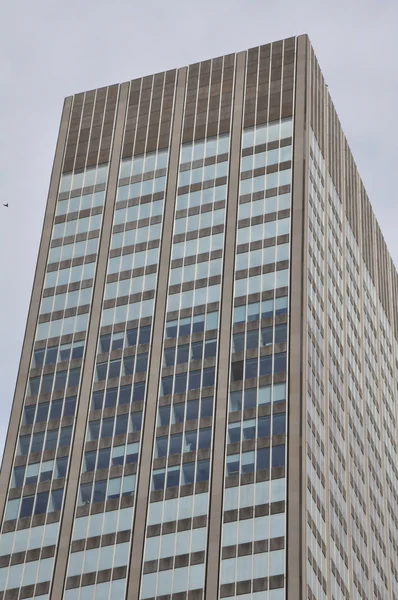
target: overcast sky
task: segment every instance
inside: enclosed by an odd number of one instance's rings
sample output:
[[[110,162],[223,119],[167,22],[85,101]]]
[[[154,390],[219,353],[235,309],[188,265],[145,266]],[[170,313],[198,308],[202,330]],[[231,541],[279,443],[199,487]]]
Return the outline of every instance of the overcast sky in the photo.
[[[1,294],[0,294],[0,456],[5,439],[26,320],[59,122],[64,97],[82,91],[135,78],[303,33],[308,32],[391,253],[398,265],[398,207],[395,177],[398,161],[397,140],[397,108],[398,77],[394,49],[398,22],[398,0],[3,0],[0,23],[0,249]],[[1,206],[8,201],[9,209]]]

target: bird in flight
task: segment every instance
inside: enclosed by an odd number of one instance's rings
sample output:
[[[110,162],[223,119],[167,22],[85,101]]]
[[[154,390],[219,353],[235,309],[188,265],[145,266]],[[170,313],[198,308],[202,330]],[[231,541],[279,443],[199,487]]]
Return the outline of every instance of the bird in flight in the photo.
[[[3,204],[4,207],[8,207],[9,206],[7,202],[6,204]]]

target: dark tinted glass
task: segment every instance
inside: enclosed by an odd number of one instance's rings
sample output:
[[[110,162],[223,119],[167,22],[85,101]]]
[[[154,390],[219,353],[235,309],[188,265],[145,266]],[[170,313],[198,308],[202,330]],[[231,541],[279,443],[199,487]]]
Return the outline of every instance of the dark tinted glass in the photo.
[[[67,397],[69,398],[65,398],[63,415],[66,416],[74,416],[76,407],[76,397]]]
[[[284,466],[285,464],[285,445],[278,445],[272,447],[272,467],[277,467]]]
[[[35,368],[41,367],[43,365],[44,361],[45,349],[39,349],[41,350],[36,350],[34,351],[33,364]]]
[[[36,404],[31,406],[25,406],[24,409],[24,424],[29,425],[33,424],[35,415],[36,408]]]
[[[118,415],[116,419],[115,433],[113,434],[116,435],[124,434],[127,432],[129,416],[128,414],[124,414],[122,415]]]
[[[119,333],[114,333],[112,339],[111,348],[112,352],[113,350],[122,349],[124,345],[124,340],[125,336],[124,332],[117,332]]]
[[[209,340],[205,342],[205,352],[204,354],[205,358],[212,357],[216,356],[217,344],[217,340]]]
[[[82,358],[83,357],[84,349],[84,343],[82,342],[77,342],[79,343],[74,343],[72,350],[71,358],[74,359]]]
[[[67,371],[58,371],[56,374],[54,386],[54,390],[60,390],[65,388],[66,387],[67,377]]]
[[[232,362],[232,381],[238,381],[243,379],[243,361],[239,361],[235,362]]]
[[[177,454],[181,453],[182,443],[182,434],[177,434],[170,436],[169,450],[169,454]]]
[[[50,364],[55,364],[57,361],[58,350],[58,346],[54,347],[47,348],[45,364],[47,365]]]
[[[45,450],[55,449],[57,446],[58,436],[59,430],[57,429],[53,429],[55,430],[48,430],[47,433],[45,443]]]
[[[100,337],[100,352],[109,352],[110,348],[111,339],[111,335],[109,333],[108,335],[104,335]]]
[[[170,405],[166,406],[163,406],[159,407],[158,412],[158,426],[161,426],[168,425],[170,421],[170,409],[171,409]]]
[[[98,453],[98,456],[97,469],[105,468],[109,468],[110,459],[110,455],[111,451],[109,447],[105,449],[100,449]]]
[[[119,396],[119,404],[126,404],[130,403],[131,395],[131,391],[132,387],[131,384],[129,385],[122,386],[120,387]]]
[[[203,384],[202,382],[203,387],[210,387],[214,385],[215,375],[215,369],[213,368],[207,368],[203,370]]]
[[[156,440],[156,457],[162,457],[167,455],[168,442],[168,438],[169,437],[166,436],[162,437],[157,437]]]
[[[199,400],[194,400],[192,401],[187,402],[186,409],[186,420],[198,419],[199,404]]]
[[[200,417],[207,417],[212,416],[213,412],[213,398],[202,398],[201,402],[200,411]]]
[[[47,393],[51,392],[53,383],[54,376],[53,372],[52,374],[45,375],[43,376],[40,391],[41,394]]]
[[[265,356],[260,358],[260,375],[268,375],[272,373],[272,355],[268,356]]]
[[[185,407],[186,407],[185,403],[176,403],[174,404],[173,405],[173,409],[174,423],[183,422],[185,419]]]
[[[267,417],[260,417],[258,420],[258,437],[265,437],[270,435],[271,417],[269,416],[265,416]]]
[[[130,356],[132,357],[125,357],[123,361],[124,375],[129,375],[133,374],[134,370],[135,356]]]
[[[27,496],[22,498],[21,506],[20,511],[20,518],[31,516],[33,512],[33,508],[34,504],[35,496]]]
[[[62,400],[56,400],[51,403],[50,413],[49,418],[52,419],[60,419],[62,414],[63,403]]]
[[[74,387],[78,386],[80,378],[80,368],[76,368],[78,369],[71,369],[69,373],[68,382],[68,387]]]
[[[187,373],[180,373],[182,374],[177,374],[175,377],[175,381],[174,394],[186,392],[186,389]]]
[[[200,429],[199,432],[198,447],[199,449],[203,449],[210,448],[211,444],[211,436],[212,432],[211,428],[207,428],[205,429]]]
[[[193,342],[191,346],[191,360],[200,360],[202,359],[203,349],[203,342]]]
[[[164,349],[164,363],[166,367],[169,367],[174,365],[175,357],[175,353],[176,349],[175,346],[173,347]]]
[[[244,407],[245,409],[249,408],[253,408],[256,406],[257,402],[257,388],[249,388],[244,390]]]
[[[126,336],[127,346],[132,347],[132,346],[136,346],[137,342],[137,336],[138,330],[136,329],[129,329],[128,331],[127,329]]]
[[[63,489],[58,489],[56,490],[52,490],[51,494],[52,506],[53,511],[57,511],[61,510],[62,501],[63,495]],[[93,484],[89,484],[90,486]]]
[[[103,481],[96,481],[94,485],[93,498],[93,502],[97,502],[104,501],[106,497],[106,487],[107,481],[105,480]]]
[[[42,514],[46,512],[48,503],[49,496],[49,492],[43,492],[37,494],[36,499],[34,514]]]
[[[134,384],[133,393],[133,402],[135,402],[144,401],[145,395],[145,382],[138,382]]]
[[[148,355],[149,354],[146,353],[137,355],[135,369],[136,373],[143,372],[147,371]]]
[[[115,361],[110,361],[109,366],[108,378],[115,378],[120,376],[121,364],[121,360],[113,360]]]
[[[95,469],[96,459],[96,455],[97,455],[96,451],[92,451],[94,452],[86,452],[84,456],[84,472],[88,472],[96,470]]]
[[[104,394],[104,390],[101,390],[93,392],[92,397],[92,409],[95,410],[101,409],[103,405]]]
[[[247,332],[246,343],[246,348],[249,349],[253,349],[257,348],[259,343],[258,336],[258,330],[252,330],[254,331],[249,331]]]
[[[61,478],[66,476],[68,460],[68,457],[61,457],[56,459],[56,477]]]
[[[43,432],[39,433],[33,434],[31,450],[29,450],[33,453],[34,452],[41,452],[43,447],[44,439],[44,435],[46,435]]]
[[[111,437],[113,435],[114,417],[109,418],[103,419],[102,423],[101,432],[101,438],[107,437]]]
[[[151,327],[149,326],[145,326],[147,327],[141,327],[139,333],[139,344],[148,344],[150,341]]]
[[[141,429],[142,421],[142,413],[141,411],[139,412],[135,412],[131,413],[131,418],[132,430],[133,432],[142,430]]]
[[[70,445],[72,432],[72,427],[62,427],[60,431],[59,444],[60,447],[65,447]]]
[[[284,434],[286,430],[286,415],[285,413],[281,413],[279,414],[274,414],[273,419],[273,435],[277,435]]]
[[[188,390],[192,390],[200,388],[201,384],[201,371],[191,371],[189,374],[189,385]],[[202,385],[205,387],[205,384]]]
[[[37,405],[36,422],[42,422],[46,421],[48,417],[48,413],[50,405],[47,401],[46,403],[40,403]]]
[[[14,470],[14,477],[13,481],[14,487],[21,487],[23,483],[24,479],[25,472],[25,468],[24,466],[22,467],[15,467]]]
[[[257,451],[257,470],[268,469],[270,465],[270,448],[262,448]]]

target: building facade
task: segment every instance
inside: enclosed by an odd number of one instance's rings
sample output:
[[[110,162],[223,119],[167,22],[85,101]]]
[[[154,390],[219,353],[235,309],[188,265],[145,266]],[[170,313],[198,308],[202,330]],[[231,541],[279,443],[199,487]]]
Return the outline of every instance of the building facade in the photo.
[[[64,104],[21,360],[0,479],[0,600],[122,600],[213,600],[398,599],[398,478],[397,463],[398,279],[307,36],[301,36],[70,97]]]

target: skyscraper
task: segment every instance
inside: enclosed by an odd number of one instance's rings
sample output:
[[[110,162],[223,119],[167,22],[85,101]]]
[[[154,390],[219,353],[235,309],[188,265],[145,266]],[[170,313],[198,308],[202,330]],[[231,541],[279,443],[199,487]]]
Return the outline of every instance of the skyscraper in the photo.
[[[0,480],[0,600],[149,600],[247,600],[398,599],[398,473],[397,469],[398,279],[307,36],[301,36],[66,98],[64,104],[30,308]]]

